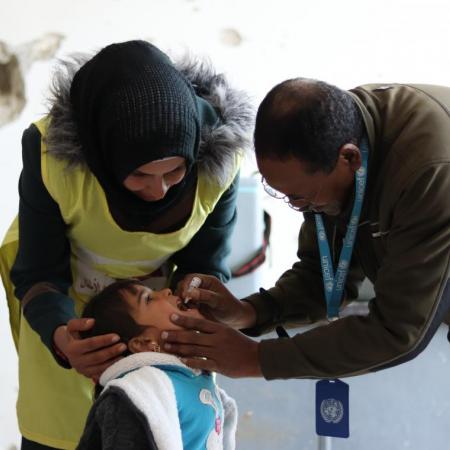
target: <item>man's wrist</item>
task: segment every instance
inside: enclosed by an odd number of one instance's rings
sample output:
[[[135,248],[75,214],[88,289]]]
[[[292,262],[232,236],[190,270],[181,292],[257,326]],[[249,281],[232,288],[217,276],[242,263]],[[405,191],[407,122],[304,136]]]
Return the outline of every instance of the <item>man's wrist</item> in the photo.
[[[241,300],[242,310],[242,314],[237,328],[242,329],[246,328],[250,328],[256,325],[256,319],[257,317],[256,310],[252,304],[251,303],[244,300]]]
[[[251,375],[249,376],[255,377],[259,377],[263,376],[260,361],[259,353],[260,343],[256,341],[254,347],[253,352],[253,356],[251,359],[253,362],[253,370]]]

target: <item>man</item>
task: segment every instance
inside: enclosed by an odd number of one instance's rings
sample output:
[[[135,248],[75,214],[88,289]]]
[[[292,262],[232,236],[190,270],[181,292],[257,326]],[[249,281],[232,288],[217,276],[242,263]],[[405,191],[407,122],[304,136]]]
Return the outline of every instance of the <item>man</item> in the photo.
[[[420,85],[365,85],[347,92],[319,81],[296,79],[284,82],[272,89],[259,107],[255,131],[255,148],[257,160],[267,191],[305,214],[299,238],[298,262],[282,275],[274,287],[239,301],[215,279],[203,276],[201,288],[192,290],[188,295],[208,309],[213,318],[222,323],[174,317],[176,323],[201,332],[183,331],[162,333],[171,351],[181,354],[192,367],[216,370],[230,376],[263,376],[267,379],[288,378],[320,378],[352,376],[391,367],[414,358],[425,348],[450,309],[450,290],[449,275],[450,251],[450,88]],[[370,302],[368,315],[344,317],[290,338],[262,340],[259,344],[234,329],[240,329],[252,336],[263,333],[282,323],[314,322],[337,315],[326,291],[337,291],[348,268],[348,274],[339,301],[341,305],[358,297],[358,285],[366,276],[374,285],[375,297]],[[357,231],[349,268],[340,254],[352,239],[352,226]],[[326,256],[324,241],[329,243],[329,261]],[[354,210],[359,203],[362,212]]]

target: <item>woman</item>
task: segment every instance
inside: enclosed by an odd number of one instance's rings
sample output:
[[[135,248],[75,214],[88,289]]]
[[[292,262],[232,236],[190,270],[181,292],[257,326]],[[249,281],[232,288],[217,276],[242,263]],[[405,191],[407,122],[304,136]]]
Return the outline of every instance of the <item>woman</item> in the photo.
[[[184,274],[195,271],[212,274],[225,280],[229,275],[224,259],[230,249],[228,243],[234,222],[238,170],[241,153],[249,145],[248,137],[253,115],[245,96],[230,89],[222,77],[200,63],[185,62],[176,67],[167,56],[151,44],[141,41],[132,41],[107,46],[89,60],[69,65],[55,78],[54,95],[48,116],[29,127],[23,135],[23,168],[20,180],[20,202],[18,222],[13,224],[4,241],[1,253],[2,276],[8,296],[13,333],[19,354],[19,396],[17,405],[20,429],[24,437],[22,448],[40,448],[37,443],[56,448],[70,449],[76,447],[91,401],[92,382],[125,350],[114,334],[96,337],[88,348],[77,334],[93,325],[87,320],[77,319],[86,300],[116,279],[131,277],[145,279],[152,288],[161,288],[161,281],[174,287]]]

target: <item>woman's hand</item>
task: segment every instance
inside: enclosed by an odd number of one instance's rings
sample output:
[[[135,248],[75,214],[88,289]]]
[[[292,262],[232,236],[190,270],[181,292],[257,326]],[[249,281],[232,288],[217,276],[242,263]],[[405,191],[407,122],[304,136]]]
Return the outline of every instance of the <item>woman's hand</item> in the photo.
[[[243,302],[236,298],[231,293],[222,283],[219,279],[213,276],[198,274],[189,274],[178,284],[177,291],[182,298],[188,298],[199,307],[199,310],[207,317],[237,329],[252,327],[256,321],[256,311],[250,303]],[[201,283],[199,288],[189,287],[190,282],[195,277],[200,278]]]
[[[170,319],[177,325],[184,327],[186,329],[165,331],[161,332],[161,340],[164,351],[181,357],[182,361],[191,368],[218,372],[230,377],[257,377],[262,375],[259,360],[258,349],[259,343],[226,325],[208,320],[173,314]]]
[[[83,339],[80,338],[79,332],[90,329],[94,323],[94,319],[72,319],[65,326],[60,326],[55,330],[54,337],[54,342],[56,346],[67,358],[72,367],[81,374],[97,381],[103,371],[116,361],[121,358],[120,356],[127,348],[124,343],[117,343],[121,338],[115,334],[109,334]]]

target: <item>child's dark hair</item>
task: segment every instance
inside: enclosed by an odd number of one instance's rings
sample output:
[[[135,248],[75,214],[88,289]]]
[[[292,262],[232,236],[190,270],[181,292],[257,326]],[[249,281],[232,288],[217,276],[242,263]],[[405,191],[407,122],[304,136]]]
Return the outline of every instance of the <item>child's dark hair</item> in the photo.
[[[132,279],[123,279],[115,282],[105,288],[99,293],[92,297],[85,307],[82,314],[82,318],[95,318],[95,324],[91,329],[80,332],[82,338],[92,337],[105,334],[114,333],[118,334],[123,342],[127,343],[132,338],[141,334],[147,327],[143,325],[138,325],[129,312],[130,308],[123,296],[122,292],[127,291],[132,292],[133,286],[141,284],[140,282]]]

